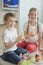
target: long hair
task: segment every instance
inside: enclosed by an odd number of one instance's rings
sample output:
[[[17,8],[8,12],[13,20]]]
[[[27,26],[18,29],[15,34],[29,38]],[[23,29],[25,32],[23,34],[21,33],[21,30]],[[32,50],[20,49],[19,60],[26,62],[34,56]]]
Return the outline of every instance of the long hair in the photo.
[[[30,15],[31,11],[34,11],[32,10],[37,11],[37,9],[36,8],[32,8],[29,10],[28,17]],[[26,33],[27,32],[28,34],[29,30],[29,22],[31,21],[28,21]],[[37,34],[39,31],[39,26],[37,21]],[[37,20],[38,22],[38,17]]]

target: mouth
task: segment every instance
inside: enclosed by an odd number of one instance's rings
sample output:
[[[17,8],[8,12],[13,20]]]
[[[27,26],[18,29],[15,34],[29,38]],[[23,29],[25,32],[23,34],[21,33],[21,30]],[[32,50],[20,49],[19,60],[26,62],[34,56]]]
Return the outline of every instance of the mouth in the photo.
[[[38,20],[36,18],[32,18],[31,20],[36,20],[34,21]]]

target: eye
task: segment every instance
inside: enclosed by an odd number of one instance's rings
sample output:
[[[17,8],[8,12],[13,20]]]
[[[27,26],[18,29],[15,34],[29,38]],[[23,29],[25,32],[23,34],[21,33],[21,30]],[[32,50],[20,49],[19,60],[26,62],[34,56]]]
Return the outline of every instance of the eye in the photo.
[[[34,16],[32,15],[34,14],[30,13],[31,16]]]
[[[37,15],[35,14],[34,14],[35,16]]]

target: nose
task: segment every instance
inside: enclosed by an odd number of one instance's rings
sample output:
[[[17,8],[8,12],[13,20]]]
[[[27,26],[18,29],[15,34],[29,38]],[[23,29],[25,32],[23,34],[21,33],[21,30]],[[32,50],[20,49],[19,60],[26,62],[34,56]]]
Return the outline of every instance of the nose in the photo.
[[[34,15],[32,15],[32,18],[34,19],[38,18]]]
[[[35,17],[35,15],[32,15],[32,17]]]

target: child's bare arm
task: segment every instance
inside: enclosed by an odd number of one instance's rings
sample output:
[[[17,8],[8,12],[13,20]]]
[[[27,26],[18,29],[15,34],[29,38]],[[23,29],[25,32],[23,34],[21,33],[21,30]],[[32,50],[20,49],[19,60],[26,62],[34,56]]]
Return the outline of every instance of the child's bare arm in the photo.
[[[14,46],[14,45],[20,43],[18,42],[22,40],[22,37],[20,36],[15,40],[17,41],[12,42],[8,43],[10,42],[5,43],[5,47],[8,49]]]
[[[24,31],[24,35],[26,39],[28,39],[30,35],[28,35],[30,34],[26,32],[26,31]]]
[[[38,48],[40,51],[40,45],[42,42],[42,32],[39,32],[39,34],[38,38],[39,36],[38,41]]]

